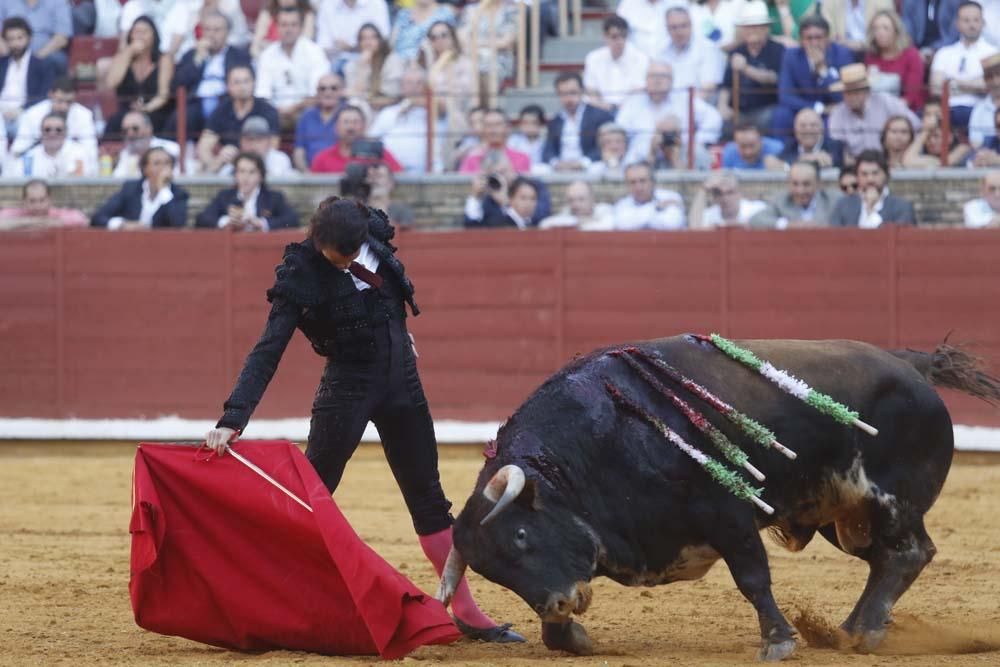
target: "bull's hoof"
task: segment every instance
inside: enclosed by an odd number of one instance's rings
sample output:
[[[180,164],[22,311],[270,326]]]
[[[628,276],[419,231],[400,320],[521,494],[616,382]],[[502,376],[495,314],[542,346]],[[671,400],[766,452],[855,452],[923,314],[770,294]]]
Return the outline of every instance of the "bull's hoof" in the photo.
[[[887,632],[886,628],[861,632],[855,635],[855,641],[854,648],[856,652],[863,653],[872,653],[882,644]]]
[[[571,620],[565,624],[555,623],[543,623],[542,632],[542,638],[545,646],[551,650],[562,650],[577,655],[589,656],[594,653],[593,645],[583,626]]]
[[[758,654],[758,660],[766,662],[775,662],[780,661],[790,656],[794,651],[796,647],[796,639],[787,639],[780,641],[771,641],[765,640]]]

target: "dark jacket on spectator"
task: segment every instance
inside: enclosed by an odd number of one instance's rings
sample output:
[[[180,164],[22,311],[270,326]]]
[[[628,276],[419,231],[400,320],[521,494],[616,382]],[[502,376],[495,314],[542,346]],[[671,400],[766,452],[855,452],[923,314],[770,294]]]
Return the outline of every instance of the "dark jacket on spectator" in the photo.
[[[824,136],[820,149],[826,152],[831,156],[833,162],[833,166],[839,169],[843,166],[844,147],[843,142]],[[783,152],[778,155],[779,159],[788,164],[792,164],[800,159],[799,151],[799,147],[794,136],[789,139]]]
[[[884,224],[916,225],[917,221],[913,204],[905,199],[889,194],[884,201],[880,214]],[[859,194],[853,194],[839,198],[834,208],[830,220],[830,225],[840,227],[856,227],[861,213],[862,201]]]
[[[258,194],[256,205],[258,217],[266,219],[270,230],[282,228],[293,228],[299,226],[299,218],[297,212],[289,206],[283,194],[279,191],[270,189],[262,185]],[[219,191],[210,204],[196,218],[195,227],[217,229],[219,218],[226,215],[229,207],[235,204],[241,204],[236,187]]]
[[[482,197],[483,218],[477,220],[466,217],[464,219],[464,226],[468,228],[518,228],[517,224],[493,198],[489,196]],[[531,226],[536,227],[538,222],[532,219]]]
[[[934,49],[957,42],[959,38],[956,22],[958,7],[963,0],[940,0],[936,13],[936,20],[938,32],[938,38],[927,45],[927,10],[928,0],[902,0],[900,13],[905,27],[913,43],[917,48],[930,47]]]
[[[197,88],[201,82],[208,59],[200,65],[194,64],[195,49],[190,49],[180,60],[175,71],[171,89],[175,91],[179,86],[184,86],[188,92],[189,99],[194,98]],[[227,76],[232,68],[239,65],[252,66],[252,60],[248,51],[241,47],[227,46],[224,58],[224,69]]]
[[[111,218],[120,217],[130,220],[139,220],[142,208],[142,180],[131,180],[124,183],[121,189],[103,204],[94,214],[90,225],[98,227],[106,227]],[[172,182],[170,188],[174,195],[172,200],[158,209],[152,218],[152,228],[168,227],[186,227],[189,192]]]
[[[26,92],[26,101],[23,108],[26,108],[46,98],[49,90],[56,76],[54,71],[48,62],[39,59],[32,54],[29,59],[27,75]],[[0,90],[5,85],[11,56],[0,57]]]
[[[588,105],[584,104],[580,130],[580,144],[583,155],[593,161],[600,161],[600,152],[597,142],[597,130],[603,123],[613,121],[614,117],[607,111]],[[549,121],[547,135],[542,157],[543,161],[547,163],[554,159],[560,159],[562,150],[561,141],[561,136],[564,126],[564,120],[561,112]]]

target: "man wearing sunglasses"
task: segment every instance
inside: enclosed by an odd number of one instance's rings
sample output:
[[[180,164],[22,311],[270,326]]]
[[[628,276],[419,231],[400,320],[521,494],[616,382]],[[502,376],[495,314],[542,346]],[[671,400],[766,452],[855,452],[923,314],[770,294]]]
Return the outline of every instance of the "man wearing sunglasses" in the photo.
[[[26,109],[19,119],[16,136],[10,150],[13,154],[22,154],[40,142],[43,119],[51,113],[66,114],[67,130],[67,138],[81,144],[97,161],[98,151],[98,142],[93,111],[76,102],[76,92],[73,82],[67,77],[59,77],[53,83],[48,92],[47,98]]]
[[[316,86],[316,104],[306,109],[299,118],[296,126],[293,162],[296,168],[303,173],[307,173],[314,157],[320,152],[338,142],[338,136],[336,128],[337,118],[346,103],[344,96],[344,82],[340,75],[332,73],[322,75]]]
[[[151,118],[147,113],[140,111],[131,111],[122,118],[122,130],[125,141],[112,175],[116,178],[130,179],[141,177],[140,160],[149,148],[162,148],[177,160],[180,154],[179,145],[175,142],[154,136]],[[179,175],[179,169],[175,167],[174,176]]]
[[[3,172],[5,176],[48,179],[78,176],[97,176],[97,160],[79,143],[67,139],[67,126],[65,114],[50,113],[43,119],[41,127],[41,138],[38,144],[21,154],[12,154],[8,159],[8,164]]]

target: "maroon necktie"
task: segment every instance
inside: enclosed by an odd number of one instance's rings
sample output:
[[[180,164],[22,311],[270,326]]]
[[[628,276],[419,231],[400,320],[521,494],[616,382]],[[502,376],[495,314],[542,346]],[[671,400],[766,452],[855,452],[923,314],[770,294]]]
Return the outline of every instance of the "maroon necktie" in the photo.
[[[351,274],[360,280],[377,289],[381,288],[383,281],[382,277],[372,272],[358,262],[355,261],[350,264],[348,269]]]

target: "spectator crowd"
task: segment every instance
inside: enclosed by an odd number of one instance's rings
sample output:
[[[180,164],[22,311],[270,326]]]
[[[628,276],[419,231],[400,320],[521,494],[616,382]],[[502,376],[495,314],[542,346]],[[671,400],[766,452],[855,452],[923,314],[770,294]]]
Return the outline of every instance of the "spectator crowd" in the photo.
[[[79,216],[51,206],[48,180],[100,176],[126,179],[120,190],[91,216],[90,225],[116,229],[187,225],[189,194],[174,181],[181,174],[221,175],[234,181],[195,216],[197,227],[259,231],[299,225],[295,210],[268,180],[310,173],[342,175],[351,187],[390,206],[393,175],[455,172],[472,177],[462,220],[467,227],[575,227],[598,230],[707,228],[726,225],[782,228],[819,225],[876,227],[883,223],[917,224],[913,204],[889,191],[892,170],[1000,166],[1000,0],[620,0],[602,22],[604,46],[587,54],[580,69],[566,68],[554,80],[555,114],[531,103],[512,118],[497,105],[498,91],[511,84],[518,46],[518,0],[113,0],[2,0],[0,15],[0,178],[25,179],[21,206],[0,212],[3,229],[36,223],[46,210],[58,224],[80,224]],[[990,172],[982,181],[981,196],[964,206],[967,226],[996,226],[1000,179]],[[767,201],[744,197],[738,174],[746,169],[784,173],[787,186]],[[655,185],[657,170],[706,171],[692,201]],[[118,48],[95,59],[89,80],[74,67],[73,43],[83,39],[112,40]],[[627,193],[615,203],[598,203],[588,181],[601,176],[623,179]],[[556,209],[545,180],[552,173],[579,175]],[[554,0],[541,0],[541,37],[555,34]],[[840,170],[840,192],[821,188],[823,169]]]

